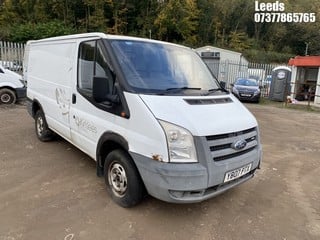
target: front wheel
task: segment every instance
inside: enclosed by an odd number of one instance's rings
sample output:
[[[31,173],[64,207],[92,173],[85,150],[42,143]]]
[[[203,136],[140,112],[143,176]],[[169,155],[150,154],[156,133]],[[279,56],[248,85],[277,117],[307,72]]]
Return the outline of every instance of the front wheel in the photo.
[[[48,125],[46,121],[45,116],[42,110],[38,110],[36,113],[35,118],[35,128],[38,139],[43,142],[50,141],[54,138],[54,134],[48,127]]]
[[[109,193],[114,201],[118,204],[123,207],[132,207],[136,205],[142,201],[145,192],[143,183],[135,165],[134,164],[130,156],[125,151],[117,149],[113,151],[108,154],[105,160],[104,169],[104,175],[108,193]]]
[[[14,104],[16,101],[16,96],[15,92],[9,89],[5,88],[1,89],[0,90],[0,102],[3,104]]]

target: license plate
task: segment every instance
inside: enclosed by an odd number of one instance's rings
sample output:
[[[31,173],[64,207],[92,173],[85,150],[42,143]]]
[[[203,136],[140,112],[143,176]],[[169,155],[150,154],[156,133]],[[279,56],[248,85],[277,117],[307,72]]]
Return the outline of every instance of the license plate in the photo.
[[[251,94],[241,94],[241,96],[247,97],[251,97]]]
[[[248,173],[251,169],[252,163],[251,163],[247,165],[237,169],[227,172],[224,179],[224,183],[227,182],[231,181],[235,179],[239,178],[244,175]]]

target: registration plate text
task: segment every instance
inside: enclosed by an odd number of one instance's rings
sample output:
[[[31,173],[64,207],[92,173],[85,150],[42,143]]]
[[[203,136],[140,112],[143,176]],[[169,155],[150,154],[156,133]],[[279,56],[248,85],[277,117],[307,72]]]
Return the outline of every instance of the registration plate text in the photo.
[[[230,171],[225,174],[224,183],[227,182],[231,181],[240,177],[248,173],[251,169],[252,163],[251,163],[247,165],[237,169]]]

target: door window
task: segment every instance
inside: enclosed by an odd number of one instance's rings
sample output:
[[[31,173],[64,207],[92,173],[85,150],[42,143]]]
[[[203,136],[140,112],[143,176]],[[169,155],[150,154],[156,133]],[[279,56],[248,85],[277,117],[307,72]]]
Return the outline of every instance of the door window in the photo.
[[[81,43],[79,50],[78,71],[78,88],[80,92],[85,96],[91,98],[92,96],[92,86],[94,77],[101,77],[106,79],[106,81],[110,81],[108,85],[109,89],[106,91],[111,94],[113,90],[113,78],[108,63],[106,54],[103,46],[101,41],[90,41]]]

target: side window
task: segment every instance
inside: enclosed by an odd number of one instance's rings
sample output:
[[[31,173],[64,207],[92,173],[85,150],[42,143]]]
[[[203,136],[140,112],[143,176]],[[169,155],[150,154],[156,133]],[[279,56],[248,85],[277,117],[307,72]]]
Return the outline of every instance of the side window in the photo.
[[[78,86],[87,96],[91,96],[92,94],[92,82],[94,74],[94,70],[95,48],[95,41],[89,41],[91,42],[87,42],[81,43],[79,50],[78,74]]]
[[[80,89],[81,93],[88,97],[92,97],[92,89],[93,77],[99,77],[104,78],[109,82],[105,85],[108,86],[107,93],[112,95],[113,89],[113,78],[108,63],[107,59],[107,55],[104,49],[103,44],[100,40],[96,41],[90,41],[81,43],[79,50],[78,75],[78,88]]]

